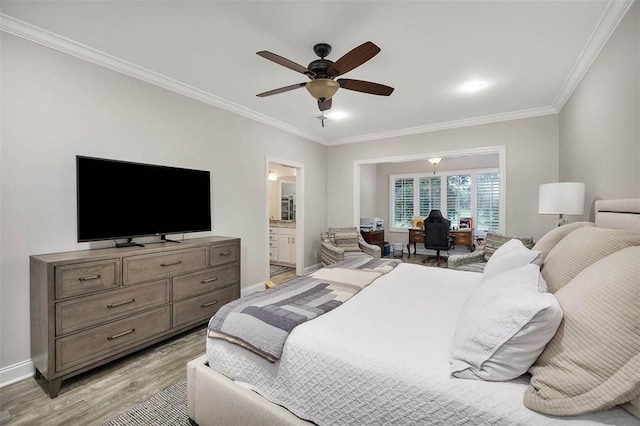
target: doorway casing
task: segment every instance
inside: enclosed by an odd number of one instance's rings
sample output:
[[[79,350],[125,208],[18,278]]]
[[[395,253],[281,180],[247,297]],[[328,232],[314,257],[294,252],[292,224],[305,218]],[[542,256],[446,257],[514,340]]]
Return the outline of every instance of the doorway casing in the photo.
[[[360,201],[361,191],[360,166],[365,165],[387,163],[392,163],[407,162],[419,160],[429,161],[427,159],[436,157],[445,158],[487,154],[498,154],[500,181],[500,194],[506,194],[506,146],[504,145],[482,147],[458,150],[432,152],[389,157],[355,160],[353,164],[353,223],[355,227],[360,227]],[[500,196],[499,203],[499,207],[500,223],[498,232],[505,234],[506,224],[506,196]]]
[[[264,173],[265,189],[265,198],[267,201],[265,204],[265,212],[266,226],[264,230],[266,253],[265,266],[266,276],[269,277],[270,264],[269,260],[269,220],[270,216],[269,211],[269,168],[271,163],[273,163],[296,169],[296,225],[295,229],[296,253],[296,275],[304,275],[304,209],[305,199],[304,194],[305,186],[304,181],[305,171],[304,164],[295,161],[279,158],[266,156],[265,159],[265,169]]]

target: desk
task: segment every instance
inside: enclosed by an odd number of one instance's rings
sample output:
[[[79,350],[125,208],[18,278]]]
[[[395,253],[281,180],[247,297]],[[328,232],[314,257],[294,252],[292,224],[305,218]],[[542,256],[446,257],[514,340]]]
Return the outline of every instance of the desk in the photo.
[[[470,251],[474,251],[473,237],[473,233],[471,229],[465,229],[461,230],[450,230],[449,234],[453,241],[453,246],[457,245],[466,246]],[[409,228],[409,234],[408,238],[407,249],[409,256],[411,255],[410,247],[413,243],[414,253],[416,255],[416,243],[424,243],[424,229],[420,228]]]
[[[410,245],[413,244],[414,252],[414,256],[416,253],[416,243],[424,243],[424,228],[409,228],[409,240],[407,246],[408,256],[409,258],[411,254],[410,249]]]
[[[450,236],[453,237],[453,242],[454,246],[457,245],[466,246],[471,253],[474,249],[473,238],[473,234],[472,229],[462,229],[460,230],[450,230],[449,233]]]
[[[361,230],[361,234],[366,242],[370,244],[379,246],[381,250],[381,255],[384,255],[384,230],[375,230],[367,231]]]

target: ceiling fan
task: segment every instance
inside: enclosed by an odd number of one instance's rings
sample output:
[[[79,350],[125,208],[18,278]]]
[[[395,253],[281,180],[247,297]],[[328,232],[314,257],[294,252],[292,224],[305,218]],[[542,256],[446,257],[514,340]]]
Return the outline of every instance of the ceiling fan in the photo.
[[[320,58],[313,61],[305,67],[283,57],[267,51],[260,51],[256,53],[262,57],[307,76],[311,81],[303,82],[257,94],[258,97],[265,97],[293,90],[304,86],[315,99],[317,99],[319,110],[323,112],[329,110],[332,105],[332,98],[336,91],[341,88],[374,95],[388,96],[393,92],[394,88],[380,84],[366,81],[341,78],[335,80],[335,78],[352,70],[374,57],[381,49],[372,42],[368,41],[353,49],[334,62],[325,58],[331,51],[331,45],[324,43],[316,44],[313,49]]]

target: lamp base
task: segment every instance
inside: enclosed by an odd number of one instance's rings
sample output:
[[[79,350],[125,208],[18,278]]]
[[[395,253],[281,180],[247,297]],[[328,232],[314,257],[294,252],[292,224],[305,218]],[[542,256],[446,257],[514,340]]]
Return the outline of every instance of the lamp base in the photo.
[[[557,227],[559,227],[567,224],[567,220],[563,218],[563,216],[561,213],[558,220],[554,222],[554,226]]]

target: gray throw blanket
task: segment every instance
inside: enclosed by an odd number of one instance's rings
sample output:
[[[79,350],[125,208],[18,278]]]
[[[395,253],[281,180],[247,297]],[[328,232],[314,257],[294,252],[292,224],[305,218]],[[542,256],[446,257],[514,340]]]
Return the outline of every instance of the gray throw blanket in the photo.
[[[248,295],[225,305],[211,318],[208,328],[208,337],[223,339],[241,346],[273,362],[280,358],[287,337],[296,326],[330,311],[343,303],[380,276],[394,269],[401,261],[390,259],[374,259],[361,257],[340,262],[321,269],[307,276],[300,277],[269,289]]]

